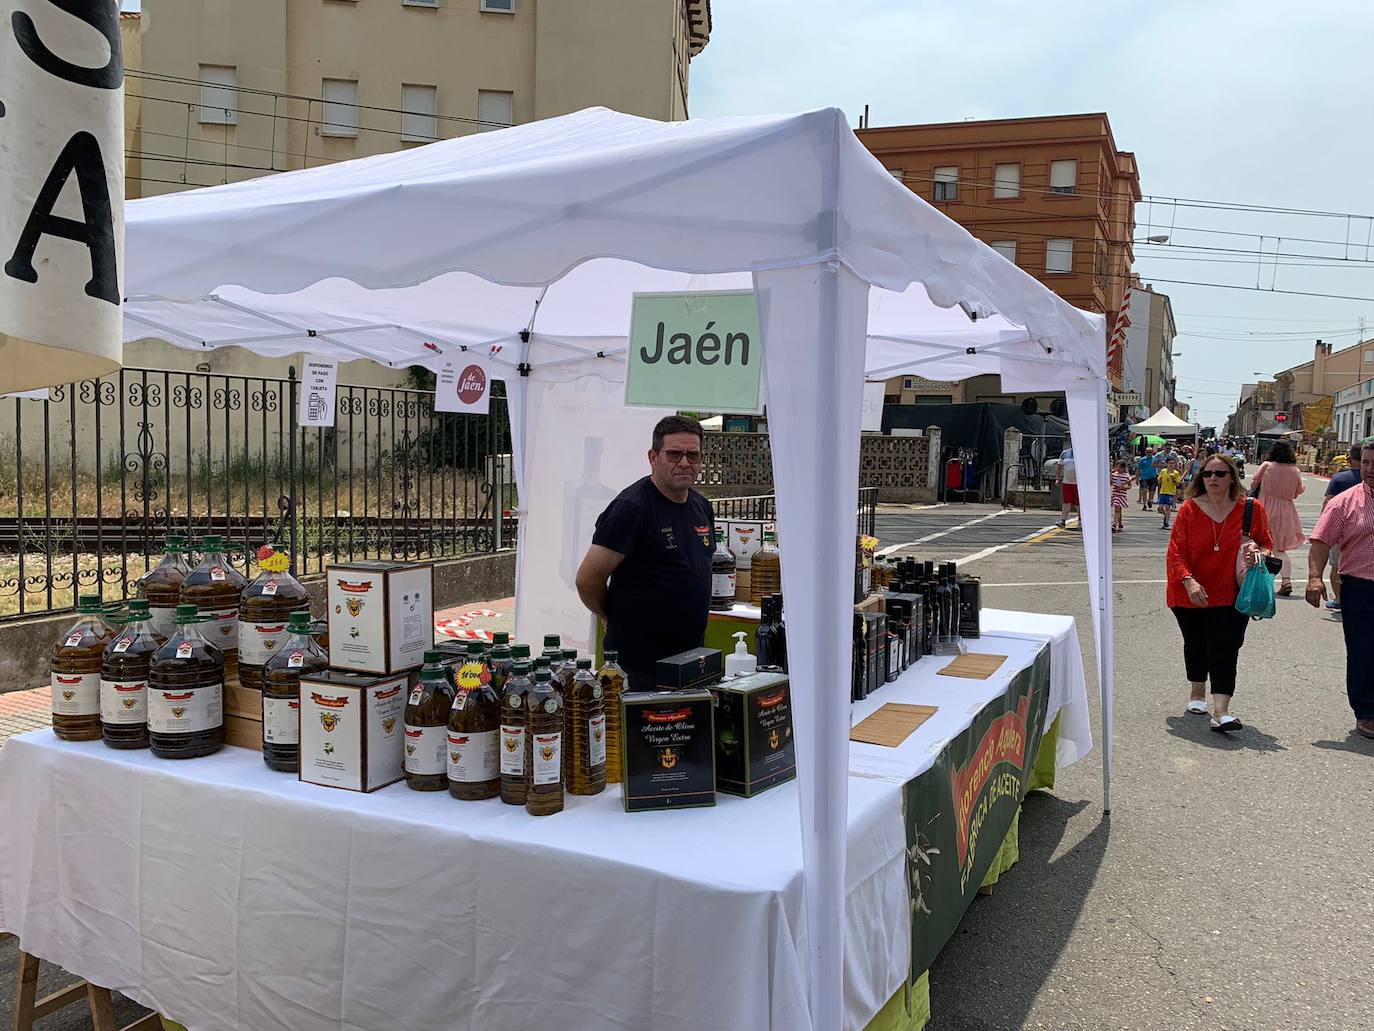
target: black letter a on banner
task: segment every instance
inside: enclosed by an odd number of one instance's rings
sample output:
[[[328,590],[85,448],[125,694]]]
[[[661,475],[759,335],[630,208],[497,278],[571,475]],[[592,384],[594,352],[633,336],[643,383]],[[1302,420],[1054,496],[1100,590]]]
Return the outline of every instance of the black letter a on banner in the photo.
[[[73,135],[58,157],[41,190],[18,241],[14,254],[3,269],[12,278],[31,283],[39,281],[32,261],[41,237],[46,234],[85,244],[90,252],[93,275],[84,288],[87,295],[119,305],[117,264],[112,209],[101,150],[97,139],[88,132],[80,131]],[[85,220],[80,222],[53,214],[53,209],[73,170],[76,174]]]

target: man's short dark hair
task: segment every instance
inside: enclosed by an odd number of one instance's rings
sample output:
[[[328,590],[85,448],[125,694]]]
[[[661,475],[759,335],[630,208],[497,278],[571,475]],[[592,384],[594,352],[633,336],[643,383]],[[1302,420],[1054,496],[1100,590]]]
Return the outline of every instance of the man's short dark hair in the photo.
[[[656,451],[662,450],[665,436],[678,433],[688,433],[696,435],[700,442],[704,437],[704,432],[701,423],[690,417],[678,415],[667,416],[660,420],[653,430],[652,441],[652,449]]]
[[[1357,463],[1361,461],[1363,449],[1362,445],[1355,444],[1350,447],[1348,454],[1348,460],[1353,463]]]

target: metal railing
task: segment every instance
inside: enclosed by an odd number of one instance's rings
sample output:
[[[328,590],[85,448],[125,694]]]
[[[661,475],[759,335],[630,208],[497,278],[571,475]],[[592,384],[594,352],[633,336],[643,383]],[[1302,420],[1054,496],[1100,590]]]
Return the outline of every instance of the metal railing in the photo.
[[[758,495],[710,499],[717,521],[724,520],[773,521],[777,519],[776,494]],[[860,487],[856,517],[857,521],[857,533],[872,536],[876,534],[876,513],[879,491],[878,487]]]
[[[509,464],[510,434],[506,401],[498,383],[488,415],[435,413],[432,390],[339,385],[333,427],[300,427],[297,413],[299,381],[293,366],[285,378],[137,369],[51,388],[47,401],[20,398],[0,407],[0,446],[14,457],[0,463],[0,620],[73,608],[77,594],[98,593],[107,600],[129,597],[140,574],[160,560],[166,534],[222,535],[235,563],[246,568],[247,554],[265,542],[289,548],[296,576],[322,571],[328,562],[369,558],[410,559],[470,555],[513,546],[516,527],[502,509],[515,501]]]

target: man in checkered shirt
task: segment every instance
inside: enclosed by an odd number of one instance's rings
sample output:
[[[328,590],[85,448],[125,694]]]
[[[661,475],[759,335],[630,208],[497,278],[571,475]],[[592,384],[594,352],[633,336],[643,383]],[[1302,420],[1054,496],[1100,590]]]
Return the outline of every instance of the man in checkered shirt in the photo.
[[[1306,600],[1317,608],[1326,596],[1322,578],[1332,546],[1339,547],[1343,626],[1347,655],[1347,692],[1356,720],[1356,733],[1374,740],[1374,633],[1369,632],[1374,625],[1374,447],[1365,447],[1360,458],[1360,484],[1331,499],[1326,505],[1312,534]]]

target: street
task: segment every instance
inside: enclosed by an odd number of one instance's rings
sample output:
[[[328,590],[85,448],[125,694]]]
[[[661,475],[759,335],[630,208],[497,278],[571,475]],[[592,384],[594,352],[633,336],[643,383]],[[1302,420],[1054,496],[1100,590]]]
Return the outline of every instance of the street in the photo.
[[[1356,737],[1344,690],[1344,649],[1339,622],[1302,602],[1306,551],[1295,555],[1295,596],[1279,599],[1278,616],[1249,628],[1234,705],[1246,728],[1229,737],[1209,732],[1207,718],[1183,714],[1187,694],[1179,632],[1163,601],[1166,535],[1155,512],[1127,509],[1125,532],[1114,537],[1116,719],[1112,817],[1102,819],[1101,748],[1061,774],[1055,790],[1028,798],[1020,825],[1021,862],[972,908],[931,971],[932,1029],[954,1031],[1045,1027],[1058,1029],[1261,1028],[1343,1029],[1374,1026],[1365,997],[1368,957],[1374,954],[1374,888],[1367,872],[1374,839],[1368,816],[1374,796],[1374,743]],[[960,566],[983,577],[985,606],[1073,614],[1078,621],[1094,719],[1098,719],[1086,577],[1079,531],[1052,529],[1056,513],[1002,513],[992,506],[952,505],[908,513],[879,513],[880,546],[927,539],[897,553],[935,559],[964,559]],[[1315,523],[1326,481],[1306,476],[1307,492],[1297,501],[1307,531]],[[1031,534],[1030,540],[966,560]]]

